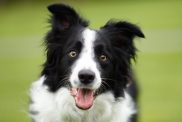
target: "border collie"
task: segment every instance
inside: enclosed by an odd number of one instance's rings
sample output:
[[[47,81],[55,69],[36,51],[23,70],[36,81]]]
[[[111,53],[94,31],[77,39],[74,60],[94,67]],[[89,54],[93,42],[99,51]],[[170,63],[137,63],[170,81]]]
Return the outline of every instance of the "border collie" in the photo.
[[[51,24],[51,29],[48,33],[45,39],[46,51],[46,59],[41,75],[40,79],[34,82],[31,87],[30,94],[30,98],[31,100],[29,108],[31,119],[35,122],[137,122],[137,106],[136,102],[137,96],[137,88],[134,82],[131,69],[131,60],[135,58],[136,49],[133,41],[134,37],[144,37],[144,35],[140,29],[140,28],[135,25],[125,21],[109,21],[104,26],[97,30],[88,28],[89,23],[78,14],[74,9],[69,6],[61,4],[53,4],[47,7],[51,14],[50,22]]]

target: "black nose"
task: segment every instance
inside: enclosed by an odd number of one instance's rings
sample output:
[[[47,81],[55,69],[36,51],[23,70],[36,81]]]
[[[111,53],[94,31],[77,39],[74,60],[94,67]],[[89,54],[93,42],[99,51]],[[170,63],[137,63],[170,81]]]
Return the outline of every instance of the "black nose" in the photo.
[[[90,70],[81,70],[78,75],[80,82],[84,84],[88,84],[92,82],[93,82],[93,81],[95,78],[95,73]]]

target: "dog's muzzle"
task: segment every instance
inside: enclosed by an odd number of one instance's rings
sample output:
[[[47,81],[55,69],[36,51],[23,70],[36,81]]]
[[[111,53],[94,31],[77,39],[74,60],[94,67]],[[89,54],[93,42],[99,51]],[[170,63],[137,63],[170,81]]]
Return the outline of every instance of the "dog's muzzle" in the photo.
[[[93,71],[89,70],[82,70],[78,72],[78,79],[80,83],[80,87],[76,88],[72,88],[71,91],[71,95],[74,97],[75,101],[77,107],[84,110],[89,109],[91,107],[92,107],[94,101],[94,97],[95,91],[91,86],[93,85],[95,78],[95,73]]]

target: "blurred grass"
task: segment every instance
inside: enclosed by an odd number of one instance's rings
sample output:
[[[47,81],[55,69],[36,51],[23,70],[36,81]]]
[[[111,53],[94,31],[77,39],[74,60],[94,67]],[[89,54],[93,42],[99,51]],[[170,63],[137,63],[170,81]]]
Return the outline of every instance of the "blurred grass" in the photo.
[[[135,68],[139,81],[141,92],[140,101],[141,113],[140,118],[141,122],[182,122],[182,105],[181,107],[182,100],[181,87],[182,75],[181,77],[182,69],[182,37],[181,39],[182,31],[182,1],[178,0],[147,0],[127,1],[123,0],[123,1],[108,2],[104,1],[98,2],[78,1],[66,2],[76,7],[79,12],[91,21],[91,27],[98,28],[104,24],[111,18],[126,20],[140,25],[146,36],[146,39],[140,41],[136,41],[137,46],[139,49],[138,56],[138,60],[135,66]],[[29,120],[27,115],[28,95],[28,89],[32,81],[38,77],[41,69],[41,64],[43,63],[44,55],[42,43],[44,35],[48,29],[47,19],[49,14],[45,7],[51,2],[39,2],[35,3],[29,2],[21,2],[0,6],[0,122],[28,122]]]

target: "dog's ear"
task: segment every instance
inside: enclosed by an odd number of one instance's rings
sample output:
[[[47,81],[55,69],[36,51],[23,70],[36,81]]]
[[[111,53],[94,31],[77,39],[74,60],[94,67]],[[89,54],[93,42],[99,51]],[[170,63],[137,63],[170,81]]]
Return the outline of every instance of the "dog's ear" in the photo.
[[[145,37],[143,33],[138,26],[135,25],[125,21],[113,22],[115,21],[110,21],[108,22],[107,22],[105,26],[102,27],[103,30],[103,28],[110,29],[116,31],[117,31],[123,35],[123,36],[127,36],[127,37],[132,39],[137,36],[137,37],[141,37],[143,38]]]
[[[67,5],[61,4],[51,4],[53,5],[49,5],[48,8],[48,9],[52,14],[53,15],[51,21],[53,27],[58,28],[62,30],[68,29],[74,25],[79,24],[81,24],[83,26],[87,26],[88,22],[87,24],[87,21],[86,21],[80,17],[74,9]]]
[[[133,40],[135,37],[139,37],[143,38],[145,37],[143,33],[139,27],[135,25],[125,21],[113,22],[115,21],[109,21],[106,25],[101,28],[101,31],[102,29],[104,33],[108,35],[108,39],[112,42],[110,43],[114,45],[113,46],[117,47],[124,51],[128,54],[130,55],[128,56],[134,58],[135,54],[135,49],[136,51]]]

